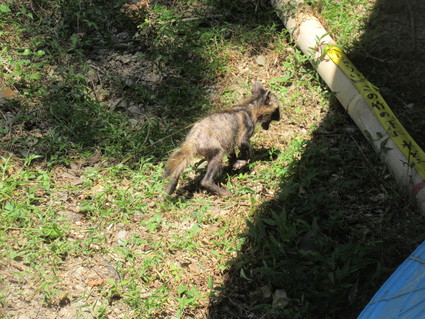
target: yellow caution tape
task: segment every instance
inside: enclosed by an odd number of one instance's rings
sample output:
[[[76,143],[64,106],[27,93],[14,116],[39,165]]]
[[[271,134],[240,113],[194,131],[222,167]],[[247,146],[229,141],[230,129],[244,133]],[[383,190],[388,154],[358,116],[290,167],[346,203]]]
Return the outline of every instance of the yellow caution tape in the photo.
[[[410,167],[413,167],[422,179],[425,179],[425,153],[418,145],[409,134],[396,117],[390,108],[377,90],[361,73],[351,62],[339,47],[331,45],[326,48],[326,53],[329,57],[345,74],[351,81],[365,99],[376,117],[394,143],[395,143],[407,160]]]

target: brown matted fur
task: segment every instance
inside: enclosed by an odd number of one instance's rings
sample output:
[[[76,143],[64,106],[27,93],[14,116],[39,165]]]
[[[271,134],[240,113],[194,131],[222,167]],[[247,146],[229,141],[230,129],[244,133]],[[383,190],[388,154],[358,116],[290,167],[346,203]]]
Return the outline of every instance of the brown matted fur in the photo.
[[[248,163],[251,149],[249,141],[254,132],[255,124],[260,124],[266,131],[272,121],[280,121],[280,115],[277,97],[270,91],[264,89],[261,83],[257,81],[253,83],[252,96],[244,103],[233,107],[229,109],[212,114],[200,120],[194,124],[180,148],[174,151],[165,165],[163,177],[171,179],[165,190],[168,195],[172,194],[177,186],[178,180],[182,172],[187,165],[189,160],[194,156],[203,156],[208,162],[207,171],[200,184],[207,189],[221,196],[230,196],[232,193],[227,189],[220,187],[214,182],[214,178],[222,167],[223,156],[229,155],[233,160],[233,168],[238,169],[244,166]],[[239,150],[239,157],[236,159],[235,150],[236,146]]]

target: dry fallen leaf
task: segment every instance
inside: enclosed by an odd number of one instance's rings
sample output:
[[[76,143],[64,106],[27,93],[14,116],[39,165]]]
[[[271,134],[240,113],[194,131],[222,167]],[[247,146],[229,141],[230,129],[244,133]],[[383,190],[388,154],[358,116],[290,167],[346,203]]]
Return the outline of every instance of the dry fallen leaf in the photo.
[[[6,98],[9,99],[16,98],[18,95],[14,90],[9,87],[7,87],[0,91],[0,97]]]
[[[103,285],[107,283],[105,279],[97,279],[93,280],[90,280],[86,282],[88,286],[89,285],[91,287],[99,286]]]

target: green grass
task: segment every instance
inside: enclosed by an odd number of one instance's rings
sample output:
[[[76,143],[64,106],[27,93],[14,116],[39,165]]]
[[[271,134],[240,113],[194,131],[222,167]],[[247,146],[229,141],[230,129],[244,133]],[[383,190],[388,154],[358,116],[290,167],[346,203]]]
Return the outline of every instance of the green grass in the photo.
[[[76,317],[117,318],[197,317],[208,312],[210,317],[245,318],[250,316],[270,318],[354,318],[390,274],[423,239],[423,220],[409,196],[397,187],[387,170],[317,76],[306,57],[291,43],[286,31],[266,2],[208,1],[208,6],[198,1],[166,1],[132,10],[120,2],[105,4],[101,1],[43,1],[29,7],[25,1],[8,1],[0,6],[1,76],[0,87],[12,87],[19,97],[0,101],[0,219],[0,316],[15,317],[33,311],[48,318],[51,314]],[[162,168],[168,154],[178,145],[194,120],[210,112],[238,101],[249,94],[251,79],[260,79],[280,97],[282,120],[267,132],[259,130],[253,139],[253,160],[241,171],[224,170],[220,179],[235,195],[223,200],[201,190],[198,177],[206,171],[202,162],[187,169],[172,200],[162,200]],[[365,34],[370,5],[362,1],[311,1],[312,7],[322,14],[334,37],[354,54]],[[131,55],[131,60],[108,69],[108,64]],[[144,109],[139,116],[128,111],[130,103]],[[412,119],[418,112],[409,108],[410,127],[419,127]],[[266,57],[265,67],[254,62],[259,55]],[[119,34],[133,39],[123,43],[116,39]],[[130,77],[119,71],[129,69]]]

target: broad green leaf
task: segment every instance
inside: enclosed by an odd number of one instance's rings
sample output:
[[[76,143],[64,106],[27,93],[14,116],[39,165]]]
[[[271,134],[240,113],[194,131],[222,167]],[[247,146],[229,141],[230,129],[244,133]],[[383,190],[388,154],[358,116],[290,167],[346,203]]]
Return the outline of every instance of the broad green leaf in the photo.
[[[10,8],[6,5],[4,4],[0,4],[0,12],[5,13],[11,12]]]

